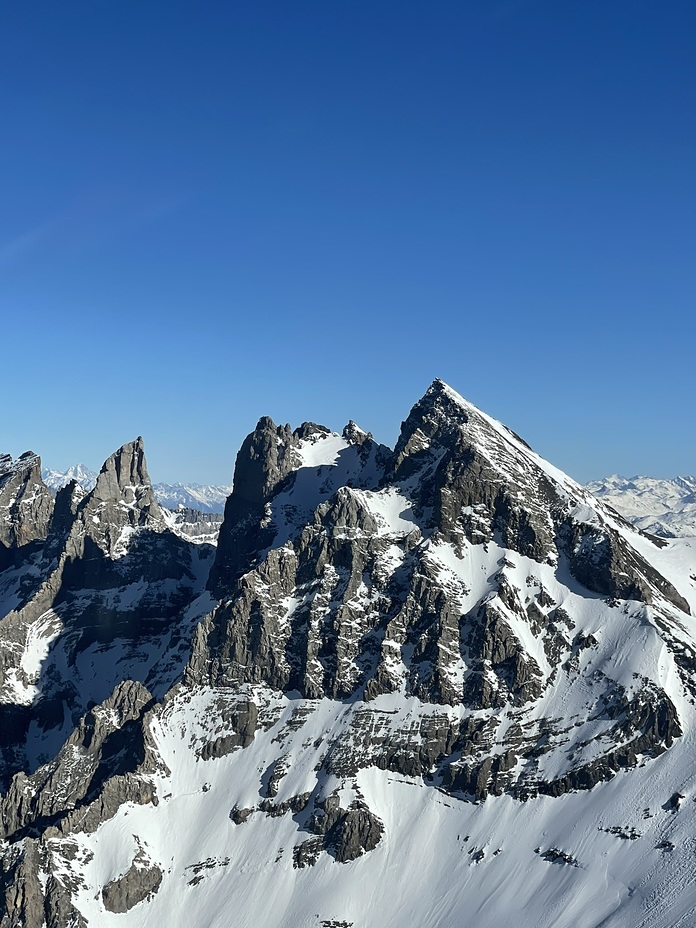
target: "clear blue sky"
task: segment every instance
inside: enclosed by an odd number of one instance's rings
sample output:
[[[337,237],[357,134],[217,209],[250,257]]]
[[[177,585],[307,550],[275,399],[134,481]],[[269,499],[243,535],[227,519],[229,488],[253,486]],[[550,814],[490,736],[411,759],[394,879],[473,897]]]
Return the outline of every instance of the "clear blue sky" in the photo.
[[[309,418],[339,429],[351,417],[391,444],[407,411],[436,375],[525,437],[541,453],[582,481],[615,471],[663,476],[696,472],[696,324],[693,317],[696,288],[696,5],[690,0],[548,0],[189,2],[144,0],[3,3],[0,24],[0,296],[3,386],[0,402],[0,449],[17,454],[31,446],[54,468],[81,461],[95,467],[122,442],[144,435],[152,476],[161,480],[228,481],[240,441],[263,413],[293,425]]]

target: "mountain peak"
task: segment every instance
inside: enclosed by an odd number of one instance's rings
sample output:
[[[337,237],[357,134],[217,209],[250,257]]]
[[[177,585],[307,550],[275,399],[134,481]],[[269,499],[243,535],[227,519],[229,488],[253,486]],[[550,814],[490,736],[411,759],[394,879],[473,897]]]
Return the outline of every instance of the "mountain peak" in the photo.
[[[373,438],[372,433],[364,431],[355,421],[351,419],[346,425],[342,431],[342,437],[351,444],[355,444],[362,445],[368,440]]]
[[[445,402],[461,409],[469,413],[479,414],[485,418],[491,418],[474,404],[459,393],[443,380],[439,378],[435,378],[428,388],[421,401],[428,401],[432,402],[438,400]]]
[[[447,449],[451,453],[459,453],[463,442],[471,446],[481,447],[490,443],[490,430],[501,432],[507,437],[508,429],[487,416],[439,378],[433,381],[421,399],[416,402],[402,426],[395,450],[395,473],[403,477],[409,476],[430,460]]]
[[[435,378],[427,389],[425,396],[445,396],[466,407],[473,405],[440,378]]]
[[[121,491],[131,487],[142,486],[150,487],[151,483],[146,463],[143,439],[139,436],[134,441],[124,444],[106,460],[101,469],[96,481],[95,492],[99,497],[105,491],[111,495],[116,488]]]
[[[38,468],[40,474],[41,462],[41,458],[34,452],[30,450],[23,452],[15,461],[10,454],[0,454],[0,480],[6,479],[11,475]]]
[[[85,500],[93,523],[101,525],[164,525],[163,516],[154,494],[146,463],[143,439],[139,437],[134,441],[124,444],[106,460],[97,477],[94,488]],[[96,533],[101,536],[101,528]]]

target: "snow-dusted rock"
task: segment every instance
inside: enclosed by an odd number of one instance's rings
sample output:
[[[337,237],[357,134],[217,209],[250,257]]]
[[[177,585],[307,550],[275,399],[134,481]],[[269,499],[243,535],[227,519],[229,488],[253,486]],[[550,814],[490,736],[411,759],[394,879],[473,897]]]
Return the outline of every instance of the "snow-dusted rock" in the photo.
[[[465,917],[478,926],[660,926],[693,924],[696,900],[690,892],[696,807],[692,775],[696,727],[696,549],[687,538],[663,542],[644,535],[588,491],[536,455],[520,438],[436,380],[407,416],[393,452],[350,422],[341,436],[313,423],[294,430],[263,418],[241,448],[212,571],[212,549],[179,538],[153,496],[139,442],[118,451],[87,496],[75,484],[59,494],[47,532],[0,573],[5,781],[2,815],[5,928],[48,925],[228,924],[244,926],[456,925]]]

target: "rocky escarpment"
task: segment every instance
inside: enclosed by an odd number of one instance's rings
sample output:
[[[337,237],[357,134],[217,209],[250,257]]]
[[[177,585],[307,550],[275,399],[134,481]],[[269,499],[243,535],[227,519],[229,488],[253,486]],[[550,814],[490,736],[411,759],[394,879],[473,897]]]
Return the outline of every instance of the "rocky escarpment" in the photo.
[[[124,875],[116,880],[112,881],[104,887],[102,894],[105,910],[117,914],[127,912],[136,905],[151,898],[158,890],[162,880],[162,872],[157,866],[147,866],[146,862],[136,860]]]
[[[314,426],[293,433],[264,419],[242,447],[211,583],[221,603],[197,631],[187,675],[188,684],[233,687],[257,683],[312,699],[362,700],[365,708],[355,712],[347,740],[329,750],[322,767],[329,773],[348,776],[370,764],[429,779],[449,790],[479,798],[510,789],[516,796],[590,786],[643,755],[656,756],[682,733],[676,711],[666,691],[623,682],[610,670],[611,659],[599,646],[583,649],[584,630],[577,616],[591,610],[598,633],[603,623],[651,621],[651,615],[689,614],[687,601],[630,543],[631,529],[616,514],[595,504],[587,492],[541,460],[516,436],[436,381],[404,422],[394,453],[381,452],[366,481],[352,474],[325,499],[318,491],[330,470],[340,466],[331,434]],[[552,736],[564,744],[545,706],[560,698],[577,704],[577,718],[605,716],[602,738],[590,738],[596,750],[569,751],[561,770],[553,774],[541,746]],[[379,698],[399,693],[419,701],[420,708],[406,729],[392,727],[379,707]],[[311,475],[315,485],[311,516],[292,521],[292,490]],[[584,692],[588,674],[601,682],[601,700]],[[434,713],[431,706],[448,707],[446,715]],[[312,468],[304,465],[310,441]]]
[[[3,550],[26,545],[34,541],[45,539],[53,508],[53,501],[50,493],[41,478],[41,459],[29,450],[13,462],[11,456],[4,454],[0,455],[0,569],[3,565]]]
[[[71,878],[64,873],[65,863],[83,860],[79,845],[62,837],[93,832],[127,803],[140,804],[158,802],[150,775],[162,767],[148,733],[147,714],[154,700],[143,686],[125,680],[103,704],[93,709],[83,719],[53,760],[31,775],[16,774],[0,805],[0,822],[6,849],[0,860],[5,906],[3,928],[69,928],[80,928],[87,924],[72,902],[72,893],[83,884],[79,877]],[[122,879],[104,889],[105,906],[112,911],[124,911],[157,890],[156,868],[149,868],[140,858]]]
[[[185,660],[192,620],[183,619],[184,610],[202,590],[213,549],[208,546],[193,546],[170,531],[152,494],[141,440],[126,444],[107,460],[92,492],[87,493],[74,482],[59,491],[43,537],[7,549],[6,569],[0,574],[0,596],[6,608],[0,623],[0,714],[2,721],[0,780],[6,784],[16,770],[32,771],[56,751],[90,706],[105,699],[125,675],[144,683],[148,679],[161,694],[171,685]],[[160,673],[154,667],[162,657],[168,668]]]
[[[106,702],[89,710],[52,760],[29,776],[21,771],[14,776],[0,806],[1,838],[8,840],[49,835],[55,830],[59,834],[92,829],[116,812],[124,801],[150,802],[154,795],[152,787],[142,776],[158,768],[157,759],[147,748],[147,736],[143,721],[147,712],[155,704],[152,696],[141,684],[128,680],[120,683]],[[102,789],[109,780],[109,790]],[[113,790],[118,782],[120,790]]]
[[[332,794],[318,804],[311,820],[311,829],[318,837],[308,839],[296,846],[294,850],[293,862],[296,867],[303,867],[314,864],[321,850],[328,851],[339,863],[347,863],[374,849],[380,842],[384,829],[383,823],[369,809],[364,802],[355,799],[348,809],[341,808],[339,796]]]
[[[217,596],[224,595],[230,585],[250,568],[265,549],[277,540],[278,532],[287,533],[303,523],[321,501],[330,497],[339,487],[342,478],[352,486],[371,486],[380,477],[384,461],[390,457],[389,449],[378,444],[352,422],[347,425],[341,441],[325,427],[307,422],[293,432],[289,425],[277,427],[269,417],[263,417],[242,445],[235,466],[233,490],[227,501],[223,526],[219,536],[218,549],[209,582],[210,589]],[[327,451],[331,459],[328,463],[323,459],[322,451]],[[316,462],[318,473],[307,479]],[[279,511],[273,513],[274,499]]]

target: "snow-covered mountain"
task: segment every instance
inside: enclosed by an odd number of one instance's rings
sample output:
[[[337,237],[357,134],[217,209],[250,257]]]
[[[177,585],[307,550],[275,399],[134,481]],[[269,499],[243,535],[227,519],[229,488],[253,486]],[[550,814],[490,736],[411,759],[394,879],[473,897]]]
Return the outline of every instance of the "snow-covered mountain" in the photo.
[[[671,479],[659,479],[641,476],[629,478],[613,475],[602,480],[595,481],[587,485],[591,492],[612,506],[626,518],[643,530],[664,537],[696,537],[696,476],[684,476]]]
[[[693,857],[696,846],[696,627],[696,541],[649,538],[534,452],[518,437],[436,380],[404,421],[395,449],[381,446],[351,422],[340,435],[308,422],[293,431],[263,418],[241,446],[217,551],[174,535],[151,489],[141,441],[124,446],[106,462],[91,493],[64,489],[53,504],[36,479],[37,458],[5,463],[0,489],[4,529],[0,551],[0,677],[3,797],[0,803],[3,928],[175,925],[252,928],[328,926],[527,928],[663,928],[696,924]]]
[[[176,484],[156,483],[152,487],[159,504],[171,510],[184,509],[196,510],[203,513],[222,513],[227,499],[231,491],[231,486],[175,483]],[[44,482],[54,493],[74,479],[86,490],[91,490],[95,485],[97,474],[82,464],[78,464],[63,472],[44,468],[42,474]]]
[[[171,510],[182,509],[190,509],[205,513],[223,513],[226,500],[232,490],[231,486],[220,485],[184,484],[178,483],[174,484],[158,483],[152,487],[160,504]]]
[[[68,484],[71,480],[75,480],[82,488],[88,491],[94,488],[96,482],[97,474],[81,463],[72,466],[66,471],[59,471],[44,467],[41,472],[44,483],[55,495],[57,491]]]

